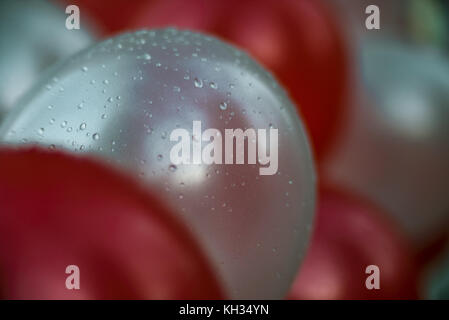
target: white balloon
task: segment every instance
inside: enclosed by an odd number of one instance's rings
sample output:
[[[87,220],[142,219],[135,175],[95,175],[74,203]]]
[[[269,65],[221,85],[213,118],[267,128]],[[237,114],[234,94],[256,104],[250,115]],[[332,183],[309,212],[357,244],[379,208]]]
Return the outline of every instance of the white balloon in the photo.
[[[125,34],[103,42],[72,58],[31,92],[16,111],[8,117],[0,131],[0,137],[7,143],[36,143],[96,154],[140,176],[152,191],[164,199],[186,223],[200,241],[216,269],[226,291],[231,298],[282,298],[287,292],[305,252],[311,227],[315,200],[315,173],[308,141],[294,105],[271,75],[244,53],[221,41],[205,35],[172,29],[165,29]],[[192,132],[193,121],[201,121],[202,129],[215,128],[223,134],[226,129],[278,129],[278,169],[275,175],[260,175],[258,164],[220,164],[174,165],[170,160],[170,151],[176,143],[169,140],[172,131],[181,128]],[[197,137],[189,136],[194,141]]]
[[[40,0],[1,0],[0,5],[0,50],[1,54],[0,65],[0,121],[3,114],[10,110],[16,102],[36,81],[43,72],[54,63],[88,46],[93,42],[93,38],[87,30],[84,19],[79,30],[67,30],[65,23],[66,19],[65,8],[59,8],[46,1]]]

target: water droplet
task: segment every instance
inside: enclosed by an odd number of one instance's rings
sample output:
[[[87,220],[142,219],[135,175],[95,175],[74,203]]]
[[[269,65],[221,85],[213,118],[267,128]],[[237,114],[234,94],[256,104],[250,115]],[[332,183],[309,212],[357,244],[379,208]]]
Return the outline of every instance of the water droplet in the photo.
[[[219,105],[220,109],[222,110],[226,110],[227,108],[227,103],[225,102],[221,102]]]
[[[63,121],[61,124],[61,128],[65,128],[67,125],[67,121]]]
[[[40,128],[38,131],[39,136],[40,135],[43,135],[45,131],[45,129],[44,128]]]
[[[212,82],[211,81],[210,86],[212,89],[217,89],[218,87],[216,83]]]
[[[96,134],[92,134],[94,135],[92,136],[94,140],[98,141],[100,137],[99,133],[94,133]]]
[[[85,130],[87,126],[87,124],[85,123],[81,123],[80,128],[79,126],[80,130]]]
[[[194,81],[194,86],[198,88],[202,88],[203,86],[203,81],[201,79],[195,78]]]
[[[89,69],[85,66],[83,66],[82,69],[83,72],[87,72],[88,70]]]
[[[157,155],[157,160],[160,161],[163,159],[163,156],[160,154]]]
[[[171,172],[175,172],[177,170],[177,166],[172,164],[172,165],[169,166],[169,171]]]

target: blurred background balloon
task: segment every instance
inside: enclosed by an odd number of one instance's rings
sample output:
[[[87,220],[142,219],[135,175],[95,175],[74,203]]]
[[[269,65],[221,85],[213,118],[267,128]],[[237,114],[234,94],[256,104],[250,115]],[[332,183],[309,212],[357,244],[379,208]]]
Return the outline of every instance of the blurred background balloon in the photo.
[[[106,37],[125,31],[129,31],[129,28],[136,14],[142,10],[145,6],[154,1],[155,0],[74,0],[53,0],[54,2],[59,4],[64,7],[70,5],[77,5],[84,16],[90,20],[96,22],[100,36]]]
[[[314,232],[306,258],[293,285],[288,298],[293,299],[413,299],[418,297],[418,275],[412,247],[396,225],[389,218],[386,214],[362,198],[334,188],[323,188],[320,193]],[[366,280],[371,273],[366,274],[366,268],[372,264],[379,268],[380,289],[368,290],[365,284]]]
[[[448,248],[446,245],[445,251],[445,255],[439,259],[434,262],[427,270],[426,285],[426,290],[427,298],[432,299],[449,300],[449,261]]]
[[[6,299],[216,299],[222,297],[215,275],[208,262],[191,235],[159,201],[144,191],[135,181],[91,160],[38,149],[18,151],[2,149],[0,153],[0,256],[1,269],[0,297]],[[66,290],[66,279],[71,275],[66,273],[66,268],[72,264],[79,268],[79,290]]]
[[[39,77],[48,67],[93,43],[94,37],[91,32],[92,26],[88,26],[87,22],[83,20],[80,30],[68,30],[65,26],[66,19],[65,8],[56,6],[45,0],[1,0],[0,5],[0,50],[1,54],[0,65],[0,122],[5,112],[11,109],[14,104],[36,81]]]
[[[358,76],[355,81],[350,116],[345,124],[341,138],[325,166],[325,175],[335,182],[341,184],[359,192],[390,212],[414,241],[417,248],[422,249],[440,238],[446,232],[449,220],[449,128],[447,124],[449,120],[449,64],[441,42],[429,41],[421,43],[412,26],[418,23],[412,14],[417,4],[404,5],[399,11],[396,2],[383,8],[380,4],[381,13],[390,14],[395,11],[397,16],[402,17],[398,27],[391,21],[377,31],[362,31],[353,44],[355,63],[358,67]],[[363,20],[360,16],[358,29],[364,29]],[[419,5],[431,6],[432,0],[425,5],[423,0]],[[447,23],[447,15],[443,14],[441,18]],[[440,2],[432,2],[435,6],[442,5]],[[353,21],[356,30],[358,25]]]
[[[354,109],[352,122],[346,126],[343,142],[330,163],[330,174],[335,180],[361,192],[387,209],[403,225],[419,246],[425,245],[428,240],[446,230],[449,220],[449,125],[449,64],[439,53],[386,41],[372,40],[362,46],[360,59],[361,67],[360,81],[364,94],[359,100],[359,106]]]

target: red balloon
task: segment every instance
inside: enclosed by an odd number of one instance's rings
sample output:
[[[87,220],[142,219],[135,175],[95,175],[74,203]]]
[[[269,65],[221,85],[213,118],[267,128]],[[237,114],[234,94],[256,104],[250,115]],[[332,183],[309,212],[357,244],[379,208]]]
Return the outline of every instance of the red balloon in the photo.
[[[365,201],[354,196],[330,189],[326,189],[321,192],[315,230],[308,253],[289,294],[289,299],[418,299],[418,273],[412,250],[398,229],[387,218],[382,212]],[[365,270],[370,265],[378,266],[379,270],[380,289],[367,289],[366,284],[367,278],[373,274],[373,270]],[[368,279],[369,284],[374,284],[374,280]]]
[[[215,1],[205,0],[160,0],[151,2],[146,6],[141,8],[137,16],[132,19],[129,26],[135,28],[173,26],[207,32],[229,41],[246,50],[274,73],[285,86],[298,105],[311,137],[316,155],[319,160],[329,148],[338,131],[338,126],[343,117],[348,77],[346,54],[341,33],[329,10],[316,0],[250,0],[246,1],[236,0]]]
[[[217,282],[205,258],[193,239],[156,200],[145,192],[133,181],[91,160],[58,153],[33,149],[20,151],[2,150],[0,156],[0,292],[1,298],[14,299],[214,299],[222,297]],[[66,280],[73,272],[65,273],[68,265],[78,265],[80,273],[80,290],[70,290],[66,289]]]
[[[126,30],[132,18],[141,8],[145,4],[153,0],[70,0],[52,0],[60,3],[59,4],[64,8],[69,5],[77,5],[80,10],[80,15],[81,25],[87,17],[87,21],[93,21],[95,26],[99,28],[99,32],[104,36],[108,36]]]

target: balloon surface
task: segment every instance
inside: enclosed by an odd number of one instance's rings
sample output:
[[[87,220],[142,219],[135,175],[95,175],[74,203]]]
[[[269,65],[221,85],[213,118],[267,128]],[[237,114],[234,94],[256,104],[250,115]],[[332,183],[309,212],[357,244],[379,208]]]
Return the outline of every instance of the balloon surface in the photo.
[[[36,81],[46,69],[61,59],[65,58],[88,46],[94,41],[85,23],[81,24],[81,30],[68,30],[65,25],[67,16],[63,8],[58,7],[46,1],[36,0],[29,1],[19,0],[1,0],[0,5],[0,50],[1,54],[0,65],[0,120],[6,112],[10,110],[14,104]]]
[[[128,22],[130,28],[166,27],[171,26],[206,32],[231,42],[246,51],[271,71],[287,89],[302,114],[312,142],[316,157],[320,160],[330,147],[339,131],[339,125],[345,114],[346,94],[349,73],[344,40],[338,24],[328,7],[318,0],[251,0],[247,1],[235,0],[218,1],[200,0],[164,0],[150,2],[136,11],[136,16]]]
[[[360,60],[361,64],[360,74],[364,93],[360,99],[335,154],[330,158],[327,173],[332,180],[358,191],[390,212],[414,240],[417,246],[424,246],[442,233],[446,232],[449,221],[449,196],[449,125],[449,65],[439,53],[380,39],[363,43]]]
[[[1,272],[0,297],[8,299],[216,299],[221,297],[220,289],[208,263],[191,236],[169,212],[132,180],[91,160],[38,149],[18,151],[2,149],[0,155],[0,266]],[[77,266],[79,273],[79,289],[68,290],[66,286],[77,285],[75,270],[67,266]]]
[[[310,248],[289,295],[289,299],[406,299],[417,298],[417,277],[416,268],[411,249],[397,228],[386,218],[384,213],[358,197],[332,189],[324,189],[319,196],[316,224]],[[371,285],[375,284],[374,279],[366,279],[374,273],[370,268],[366,274],[366,268],[371,265],[379,267],[379,289],[367,289],[366,280]]]
[[[287,292],[305,251],[313,217],[315,196],[315,174],[307,139],[294,105],[272,76],[240,50],[209,36],[173,29],[149,31],[144,30],[109,39],[72,58],[40,84],[5,121],[0,131],[2,143],[25,144],[34,143],[96,155],[139,176],[156,195],[169,205],[193,232],[207,253],[219,275],[227,294],[233,298],[282,298]],[[179,152],[178,132],[185,133],[184,148]],[[248,134],[239,140],[233,135],[239,128]],[[180,153],[185,161],[177,161]],[[211,150],[212,140],[217,147]],[[213,154],[213,163],[207,160]]]

